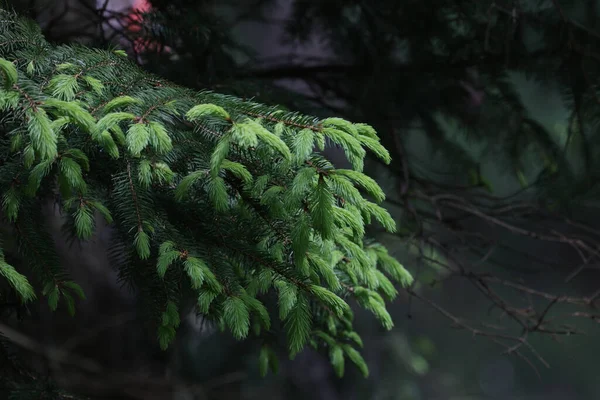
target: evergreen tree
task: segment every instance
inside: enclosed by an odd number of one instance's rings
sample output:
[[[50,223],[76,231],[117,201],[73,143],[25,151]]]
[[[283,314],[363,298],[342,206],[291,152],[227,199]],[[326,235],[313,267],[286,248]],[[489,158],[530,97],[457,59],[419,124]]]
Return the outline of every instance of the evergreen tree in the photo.
[[[367,150],[389,163],[391,159],[372,127],[336,118],[319,119],[225,95],[189,90],[138,69],[121,50],[97,50],[75,45],[52,46],[43,39],[38,26],[7,11],[2,11],[0,66],[3,82],[0,100],[2,115],[1,168],[2,213],[11,233],[3,236],[0,269],[4,282],[25,304],[43,295],[52,309],[62,306],[74,314],[76,299],[85,297],[79,285],[68,278],[56,255],[53,243],[41,221],[40,211],[42,203],[52,197],[67,217],[67,230],[76,241],[93,237],[96,212],[113,225],[117,233],[114,262],[124,280],[136,288],[147,303],[149,317],[155,321],[160,347],[167,348],[180,324],[180,306],[193,297],[202,315],[240,340],[254,332],[265,340],[260,356],[261,373],[278,367],[268,331],[284,329],[291,358],[308,345],[326,350],[338,375],[343,375],[346,357],[366,375],[369,371],[358,350],[362,342],[352,326],[353,314],[346,300],[352,298],[375,314],[387,330],[394,326],[384,303],[398,294],[393,281],[407,286],[413,278],[381,245],[365,237],[365,225],[376,222],[392,233],[397,226],[387,211],[377,204],[386,198],[378,184],[362,171]],[[337,169],[315,149],[323,150],[329,142],[342,147],[353,169]],[[25,269],[33,271],[34,282],[24,276]]]
[[[151,259],[172,256],[190,246],[182,240],[204,243],[218,236],[218,226],[230,235],[225,240],[280,259],[284,254],[295,254],[294,232],[278,251],[276,242],[254,243],[236,235],[250,230],[263,233],[311,222],[311,228],[327,238],[327,223],[313,217],[317,211],[309,208],[310,221],[279,214],[292,205],[285,198],[286,184],[263,178],[273,166],[263,160],[279,160],[268,146],[259,149],[257,164],[250,164],[252,144],[234,139],[234,130],[227,131],[227,114],[238,125],[247,117],[259,117],[261,126],[281,138],[294,157],[298,149],[313,140],[304,128],[332,122],[343,132],[362,128],[326,118],[329,115],[368,122],[380,133],[382,146],[390,152],[391,164],[366,156],[364,166],[366,174],[388,181],[386,201],[394,219],[402,221],[392,243],[389,235],[379,237],[396,245],[407,242],[416,265],[428,265],[436,274],[422,273],[420,281],[430,283],[451,276],[469,280],[494,306],[504,311],[519,331],[508,339],[499,331],[466,324],[442,305],[432,304],[415,285],[408,290],[475,335],[488,335],[520,355],[529,333],[569,334],[576,330],[561,323],[553,324],[545,320],[559,303],[577,306],[574,316],[594,319],[594,314],[581,311],[598,303],[597,288],[592,279],[582,285],[586,292],[582,298],[539,289],[556,271],[571,280],[597,260],[598,234],[593,227],[597,217],[597,123],[596,19],[599,17],[595,1],[291,1],[292,16],[286,24],[287,38],[298,45],[320,37],[335,60],[256,60],[246,54],[233,56],[240,48],[214,1],[150,1],[152,8],[134,18],[116,17],[131,22],[120,36],[133,43],[154,44],[133,55],[147,69],[189,87],[213,88],[243,97],[254,95],[264,103],[285,104],[289,108],[322,118],[319,120],[204,92],[175,110],[181,117],[200,102],[223,107],[206,114],[204,121],[174,117],[172,123],[156,117],[167,132],[199,131],[203,139],[194,141],[203,163],[178,153],[182,142],[174,139],[168,155],[160,155],[160,145],[147,149],[177,174],[172,184],[205,191],[174,199],[193,205],[196,213],[213,211],[219,198],[212,174],[205,182],[193,183],[199,168],[213,169],[207,154],[214,154],[220,143],[210,140],[210,131],[232,136],[227,161],[239,163],[254,177],[251,189],[244,180],[245,173],[221,164],[230,209],[238,213],[235,178],[252,191],[265,180],[282,188],[252,198],[268,211],[242,200],[253,210],[238,229],[238,221],[206,222],[175,241],[173,234],[188,218],[186,215],[175,215],[163,193],[154,199],[155,182],[170,182],[150,160],[151,178],[137,183],[152,187],[148,218],[155,230],[151,235]],[[536,120],[523,98],[515,77],[522,75],[544,87],[557,87],[570,116],[564,127],[554,130],[548,121]],[[178,277],[169,264],[164,283],[137,263],[119,262],[132,267],[123,269],[123,276],[148,290],[141,294],[157,304],[151,317],[159,321],[170,299],[168,290],[182,292],[173,286]],[[114,204],[106,194],[93,194],[110,210],[122,235],[120,245],[140,242],[129,229],[136,224],[124,209],[131,202]],[[145,157],[135,158],[130,164],[123,163],[129,153],[128,131],[109,132],[119,151],[119,161],[101,162],[101,168],[114,168],[122,174],[129,164],[134,177]],[[238,19],[262,21],[277,1],[256,0],[246,7],[233,1]],[[106,102],[122,93],[149,104],[164,98],[149,97],[146,99],[115,87],[110,78],[89,74],[105,87],[97,98]],[[81,71],[38,69],[30,76],[24,63],[32,54],[16,55],[19,80],[23,75],[34,81]],[[578,254],[563,265],[547,258],[538,242],[564,245]],[[314,96],[289,92],[271,85],[281,79],[301,80],[314,90]],[[539,299],[534,310],[512,305],[504,294],[506,288]],[[119,185],[106,180],[111,171],[84,174],[86,187]],[[93,138],[102,151],[79,147],[91,160],[110,157],[113,146]],[[316,261],[294,263],[291,273],[320,274]],[[285,304],[270,292],[260,298],[270,312]],[[144,113],[143,105],[127,103],[111,112]],[[341,143],[357,170],[356,159],[363,159],[351,143]],[[311,172],[292,162],[287,181]],[[95,95],[79,80],[76,99]],[[42,84],[41,95],[68,100]],[[523,285],[521,272],[542,271]],[[154,221],[167,220],[175,225],[156,229]],[[267,212],[275,225],[270,228],[259,213]],[[175,244],[159,253],[165,237]],[[266,349],[261,354],[261,364],[269,366]],[[316,321],[322,310],[310,303]],[[53,189],[51,184],[40,185],[41,194]],[[96,125],[105,115],[91,113]],[[204,249],[192,249],[206,262]],[[312,198],[321,196],[318,180]],[[226,304],[218,303],[216,321]],[[159,218],[152,216],[158,211],[170,210]],[[188,274],[180,258],[180,274]],[[150,86],[126,88],[137,92]],[[214,202],[197,205],[199,198]],[[131,246],[130,257],[140,257]],[[324,174],[325,182],[338,179]],[[351,290],[342,285],[341,296]],[[236,267],[219,267],[219,273]],[[209,257],[229,256],[228,251]],[[249,281],[239,285],[248,291]],[[158,301],[154,293],[166,293]],[[32,68],[48,64],[37,61]],[[330,357],[339,359],[339,350]],[[275,293],[283,293],[277,283]]]

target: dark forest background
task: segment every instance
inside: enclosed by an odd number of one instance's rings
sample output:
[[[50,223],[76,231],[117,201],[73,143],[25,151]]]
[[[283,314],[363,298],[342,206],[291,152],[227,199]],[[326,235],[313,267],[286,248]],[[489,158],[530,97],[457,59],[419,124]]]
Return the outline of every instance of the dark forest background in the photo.
[[[133,373],[137,380],[119,383],[107,376],[92,377],[55,365],[50,357],[30,357],[56,383],[100,398],[253,399],[528,400],[590,400],[600,398],[597,363],[600,284],[598,257],[600,250],[599,144],[600,12],[597,0],[481,0],[247,0],[243,1],[175,0],[122,1],[112,0],[8,1],[10,6],[39,22],[49,40],[60,43],[80,42],[90,46],[122,48],[144,68],[185,86],[236,95],[322,117],[336,116],[373,125],[394,158],[389,167],[372,160],[366,168],[387,192],[386,206],[399,222],[400,230],[394,235],[372,232],[417,279],[390,308],[397,327],[385,333],[372,318],[357,311],[358,329],[364,340],[364,354],[372,372],[367,380],[350,367],[343,379],[336,379],[326,357],[307,351],[282,365],[280,374],[259,378],[256,342],[238,342],[203,325],[190,312],[172,350],[163,353],[138,319],[135,296],[122,288],[105,255],[105,237],[75,249],[59,242],[66,264],[88,294],[75,319],[39,307],[17,325],[20,337],[94,359],[117,376],[120,370]],[[176,384],[176,393],[148,389],[147,382],[165,379]],[[330,149],[327,155],[338,164],[346,162],[341,153]],[[12,318],[0,308],[2,320]]]

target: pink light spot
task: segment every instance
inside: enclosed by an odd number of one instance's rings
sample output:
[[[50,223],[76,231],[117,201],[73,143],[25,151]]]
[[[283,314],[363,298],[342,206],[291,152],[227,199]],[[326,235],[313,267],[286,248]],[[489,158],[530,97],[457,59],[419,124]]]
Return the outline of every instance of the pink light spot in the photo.
[[[152,7],[148,0],[135,0],[131,8],[131,13],[129,16],[131,23],[128,28],[131,32],[137,33],[141,31],[144,17],[144,14],[150,12]],[[134,50],[136,54],[153,51],[156,52],[164,51],[169,53],[171,49],[167,46],[163,46],[157,42],[141,38],[136,38],[134,41]]]
[[[135,0],[134,5],[133,3],[132,9],[133,9],[140,12],[146,12],[150,10],[152,8],[151,7],[150,3],[146,0]]]

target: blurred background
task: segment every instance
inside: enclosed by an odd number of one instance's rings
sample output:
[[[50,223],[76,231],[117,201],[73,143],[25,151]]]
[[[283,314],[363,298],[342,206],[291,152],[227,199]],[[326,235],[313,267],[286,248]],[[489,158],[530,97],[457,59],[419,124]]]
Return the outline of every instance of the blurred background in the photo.
[[[135,296],[122,287],[106,258],[107,240],[101,231],[94,241],[73,249],[56,237],[65,263],[88,295],[74,320],[60,312],[52,316],[42,303],[17,323],[7,300],[0,303],[0,321],[10,322],[22,344],[25,338],[94,360],[113,374],[99,377],[32,355],[30,361],[56,384],[98,398],[388,400],[600,400],[600,371],[596,365],[600,347],[598,321],[600,227],[598,182],[600,101],[598,97],[600,49],[599,0],[532,0],[129,0],[14,0],[7,4],[38,22],[51,42],[122,48],[143,68],[189,87],[227,93],[321,117],[336,116],[373,125],[394,158],[390,167],[371,160],[366,169],[387,192],[386,205],[401,227],[396,235],[384,235],[374,226],[370,235],[385,244],[415,277],[415,283],[389,307],[397,326],[385,332],[370,314],[357,311],[357,328],[364,341],[363,353],[372,373],[367,380],[349,366],[343,379],[336,379],[327,357],[307,350],[294,360],[282,362],[279,375],[259,376],[257,358],[260,342],[238,342],[201,324],[192,312],[185,321],[170,352],[159,351],[154,336],[138,318]],[[344,165],[343,154],[335,148],[325,151],[335,162]],[[136,381],[118,381],[121,370],[134,375]],[[176,390],[162,391],[161,381],[174,382]]]

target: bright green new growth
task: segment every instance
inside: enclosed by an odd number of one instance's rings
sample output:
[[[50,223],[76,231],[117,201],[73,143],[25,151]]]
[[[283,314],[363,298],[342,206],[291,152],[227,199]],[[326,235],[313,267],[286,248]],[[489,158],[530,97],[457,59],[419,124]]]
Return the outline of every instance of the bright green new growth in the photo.
[[[117,231],[113,263],[118,266],[122,278],[136,287],[152,311],[157,324],[159,344],[165,349],[175,336],[180,320],[179,304],[196,297],[199,312],[241,340],[253,333],[265,340],[259,356],[260,373],[278,369],[276,355],[264,332],[281,325],[287,334],[290,356],[294,356],[308,344],[326,350],[339,376],[344,372],[344,358],[348,358],[367,376],[368,370],[355,346],[363,346],[352,325],[353,314],[346,300],[351,297],[374,314],[388,330],[393,326],[383,298],[391,300],[398,294],[391,280],[407,286],[413,278],[382,246],[365,240],[365,225],[375,221],[393,233],[396,223],[379,204],[386,197],[375,181],[362,172],[367,149],[388,163],[391,158],[371,127],[335,118],[321,120],[227,96],[184,89],[143,72],[116,51],[104,51],[76,46],[50,46],[32,24],[3,10],[0,37],[0,66],[3,88],[0,92],[0,110],[3,121],[0,174],[3,215],[10,221],[21,259],[35,271],[52,310],[62,301],[72,314],[76,310],[73,295],[84,297],[80,287],[69,280],[58,261],[50,237],[39,222],[40,206],[53,195],[68,218],[68,228],[77,239],[88,240],[95,231],[95,213],[102,215]],[[37,296],[25,277],[5,261],[0,251],[0,274],[25,302]],[[343,148],[354,170],[335,169],[331,163],[313,151],[324,148],[327,139]],[[272,318],[282,319],[282,324],[272,324]]]

